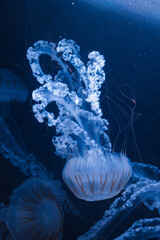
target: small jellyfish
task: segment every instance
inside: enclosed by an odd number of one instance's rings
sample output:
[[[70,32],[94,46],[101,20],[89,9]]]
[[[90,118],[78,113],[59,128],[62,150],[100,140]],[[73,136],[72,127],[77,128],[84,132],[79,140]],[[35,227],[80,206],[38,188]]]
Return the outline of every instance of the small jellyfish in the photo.
[[[63,221],[63,213],[61,208],[58,203],[54,192],[52,186],[49,181],[45,179],[33,178],[28,178],[23,184],[13,191],[7,213],[6,214],[6,223],[9,231],[13,239],[18,240],[23,240],[21,239],[29,240],[33,239],[40,240],[38,239],[58,240],[62,239]]]
[[[0,135],[0,152],[6,159],[10,159],[10,161],[15,164],[16,166],[18,161],[23,160],[26,155],[27,151],[16,123],[11,111],[10,107],[10,103],[13,102],[18,102],[16,103],[24,102],[27,100],[28,92],[28,90],[24,84],[18,76],[14,73],[9,70],[4,68],[0,68],[0,130],[1,128]]]

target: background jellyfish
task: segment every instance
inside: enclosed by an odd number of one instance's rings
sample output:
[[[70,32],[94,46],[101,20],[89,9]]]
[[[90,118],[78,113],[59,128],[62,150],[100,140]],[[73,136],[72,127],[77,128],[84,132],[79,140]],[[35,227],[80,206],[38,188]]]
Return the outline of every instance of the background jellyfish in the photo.
[[[6,223],[10,233],[13,239],[17,240],[28,239],[47,239],[58,240],[62,239],[63,223],[63,215],[62,210],[57,201],[51,182],[45,179],[29,178],[24,182],[21,186],[14,190],[11,196],[10,203],[6,215]]]
[[[4,68],[0,68],[0,102],[7,103],[11,102],[12,101],[21,102],[25,102],[27,98],[28,94],[28,91],[26,87],[19,77],[16,74],[9,70]]]
[[[56,126],[57,136],[53,138],[53,143],[56,148],[56,153],[62,157],[68,159],[62,173],[64,181],[76,197],[89,201],[100,200],[110,198],[118,194],[122,189],[130,178],[132,170],[130,161],[124,154],[112,153],[111,141],[106,133],[108,129],[108,121],[102,117],[102,112],[99,101],[100,93],[100,88],[105,79],[105,75],[103,68],[105,62],[104,57],[95,51],[91,52],[88,56],[89,60],[86,67],[80,59],[79,54],[80,48],[74,41],[63,39],[57,45],[43,41],[36,42],[33,47],[29,48],[27,54],[33,73],[37,80],[42,86],[33,92],[33,99],[38,103],[33,106],[33,110],[38,121],[43,122],[46,118],[49,126]],[[60,68],[53,81],[51,75],[45,75],[42,70],[39,61],[39,57],[43,54],[49,55],[53,61],[57,61]],[[54,101],[58,105],[59,115],[56,119],[52,112],[47,111],[48,104]]]
[[[160,171],[158,168],[148,164],[148,165],[140,163],[133,163],[133,174],[124,191],[120,197],[116,198],[109,208],[105,211],[103,216],[101,220],[100,220],[91,227],[88,232],[78,238],[78,240],[82,240],[97,239],[99,240],[104,239],[113,239],[112,236],[113,233],[117,233],[119,227],[126,219],[129,214],[131,215],[133,210],[142,202],[148,207],[149,205],[149,210],[156,210],[159,217],[160,213]],[[126,232],[117,238],[117,240],[124,239],[146,239],[145,236],[149,238],[160,236],[160,229],[159,225],[160,217],[154,218],[148,219],[144,219],[136,221]],[[152,208],[149,204],[152,198]]]
[[[0,68],[0,129],[1,127],[0,136],[0,152],[5,158],[10,159],[10,161],[16,165],[18,161],[20,162],[26,155],[26,149],[16,124],[10,109],[10,103],[13,102],[25,102],[27,98],[28,94],[28,91],[26,87],[18,76],[12,72],[6,69],[2,68]],[[23,164],[22,162],[20,163]]]

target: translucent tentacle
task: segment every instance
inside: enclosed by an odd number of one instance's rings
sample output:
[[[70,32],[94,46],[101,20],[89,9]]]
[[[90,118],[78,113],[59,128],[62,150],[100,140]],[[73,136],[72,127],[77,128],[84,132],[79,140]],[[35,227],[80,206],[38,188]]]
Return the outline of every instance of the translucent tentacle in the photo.
[[[53,142],[56,147],[57,154],[66,159],[70,151],[70,157],[74,157],[76,155],[83,154],[86,149],[96,148],[105,152],[107,147],[107,152],[111,151],[111,144],[108,136],[105,131],[108,130],[108,121],[102,118],[102,112],[99,101],[100,93],[100,88],[105,79],[105,74],[103,70],[105,62],[104,57],[95,51],[91,52],[88,56],[89,60],[86,68],[79,55],[80,47],[72,40],[63,39],[58,43],[57,48],[54,43],[49,43],[45,41],[39,41],[27,50],[27,55],[33,74],[39,83],[44,84],[40,88],[33,91],[32,98],[37,102],[33,107],[33,111],[38,121],[42,122],[46,119],[48,123],[48,126],[56,126],[57,133],[61,135],[53,138]],[[50,56],[52,60],[58,62],[60,69],[54,78],[49,74],[45,74],[42,70],[40,65],[39,58],[43,53]],[[59,115],[56,119],[53,112],[48,112],[46,109],[49,104],[54,101],[56,102],[59,110]],[[104,146],[101,146],[101,142],[99,142],[99,135],[103,138]],[[74,70],[72,70],[66,62],[70,63]]]
[[[126,188],[120,197],[116,198],[116,199],[111,205],[109,209],[105,211],[103,216],[102,219],[95,223],[84,235],[79,237],[78,240],[102,239],[104,239],[104,235],[106,239],[108,239],[110,235],[114,230],[114,226],[110,227],[109,227],[112,223],[113,219],[118,218],[119,215],[123,213],[123,216],[120,217],[119,223],[123,221],[125,217],[126,216],[137,206],[142,202],[152,197],[154,198],[155,191],[159,197],[160,193],[160,170],[157,168],[150,165],[146,165],[141,163],[134,163],[133,166],[133,175],[131,179]],[[147,176],[150,178],[146,178],[148,173],[151,173]],[[137,169],[140,170],[137,173]],[[139,169],[138,168],[139,165]]]
[[[135,222],[127,231],[117,238],[114,240],[123,240],[128,239],[132,240],[151,239],[156,237],[160,237],[160,218],[156,218],[146,219],[146,218]]]

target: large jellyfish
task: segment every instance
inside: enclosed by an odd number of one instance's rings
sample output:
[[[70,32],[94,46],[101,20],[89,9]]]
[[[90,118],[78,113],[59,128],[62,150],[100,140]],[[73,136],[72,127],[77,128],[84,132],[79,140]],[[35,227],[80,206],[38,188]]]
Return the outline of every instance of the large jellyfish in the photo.
[[[33,73],[37,80],[42,86],[34,91],[32,97],[38,103],[33,106],[33,110],[38,121],[43,122],[45,118],[48,122],[48,126],[56,126],[57,136],[53,138],[53,143],[56,148],[56,153],[67,160],[62,174],[64,181],[76,197],[88,201],[93,201],[107,199],[116,195],[121,191],[128,181],[132,172],[132,168],[130,160],[123,154],[112,152],[111,142],[106,132],[108,129],[108,121],[102,117],[102,112],[99,101],[100,93],[100,88],[105,79],[105,75],[103,68],[105,62],[104,57],[95,51],[91,52],[88,56],[89,60],[86,67],[80,59],[79,53],[80,49],[74,41],[63,39],[57,45],[43,41],[36,42],[33,47],[29,48],[27,54]],[[51,75],[44,73],[40,65],[40,56],[44,54],[50,56],[52,60],[58,63],[60,69],[53,79]],[[49,104],[54,101],[58,105],[59,115],[56,119],[55,114],[47,109]]]
[[[35,239],[58,240],[62,239],[63,221],[63,212],[56,199],[56,195],[54,192],[51,181],[44,179],[33,178],[29,178],[19,187],[13,191],[8,209],[6,215],[5,220],[10,233],[13,239],[17,240],[21,240],[23,239],[28,240]]]

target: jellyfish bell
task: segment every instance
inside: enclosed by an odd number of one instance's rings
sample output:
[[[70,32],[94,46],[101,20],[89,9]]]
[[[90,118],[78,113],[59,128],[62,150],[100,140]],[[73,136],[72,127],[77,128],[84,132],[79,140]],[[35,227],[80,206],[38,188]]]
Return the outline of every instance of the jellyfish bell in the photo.
[[[59,206],[52,188],[49,181],[36,178],[30,178],[24,182],[21,186],[14,190],[11,196],[10,204],[7,211],[6,216],[6,223],[9,231],[13,239],[17,240],[21,240],[23,239],[27,240],[34,239],[58,240],[62,239],[63,215],[61,207]]]
[[[113,197],[119,193],[123,188],[126,184],[130,177],[132,172],[132,169],[130,161],[127,157],[121,154],[115,153],[110,153],[105,156],[99,153],[94,150],[90,150],[84,157],[77,158],[73,158],[67,162],[63,170],[62,174],[64,181],[69,188],[75,196],[81,199],[88,201],[94,201],[108,199]]]

